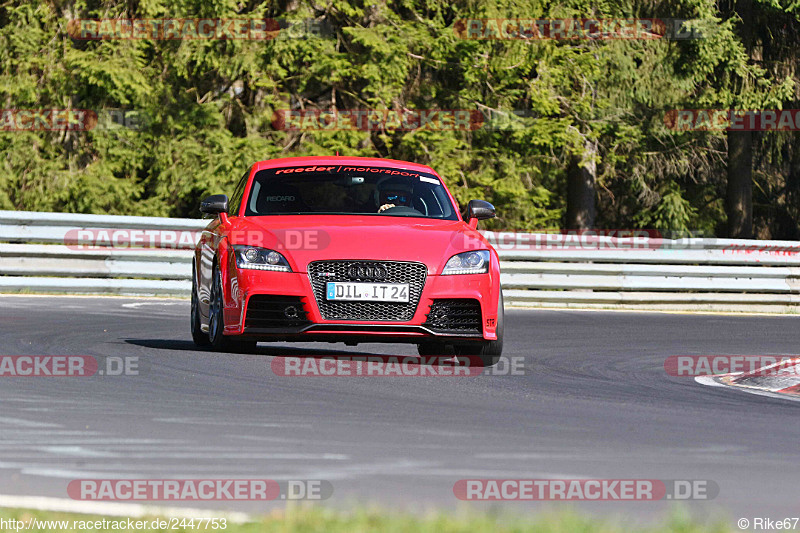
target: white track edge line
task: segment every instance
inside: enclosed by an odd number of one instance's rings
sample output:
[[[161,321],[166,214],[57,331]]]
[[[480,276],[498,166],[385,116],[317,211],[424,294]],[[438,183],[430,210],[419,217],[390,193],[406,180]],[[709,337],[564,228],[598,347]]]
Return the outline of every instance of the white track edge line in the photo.
[[[25,496],[0,494],[0,508],[11,508],[84,514],[96,514],[116,517],[139,518],[148,516],[192,519],[203,518],[225,518],[234,523],[246,523],[255,521],[251,516],[245,513],[193,508],[167,507],[129,503],[73,500],[69,499],[37,496]]]

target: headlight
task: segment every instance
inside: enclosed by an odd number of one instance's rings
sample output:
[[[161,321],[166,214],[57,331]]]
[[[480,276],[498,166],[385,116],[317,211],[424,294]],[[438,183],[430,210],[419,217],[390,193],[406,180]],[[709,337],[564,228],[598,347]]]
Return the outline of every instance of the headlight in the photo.
[[[238,268],[243,269],[249,269],[286,272],[292,272],[288,262],[283,255],[275,251],[263,248],[241,245],[233,245],[234,253],[236,257],[236,263]]]
[[[487,249],[482,251],[471,251],[458,254],[450,258],[447,262],[441,274],[441,275],[462,274],[474,274],[487,273],[489,268],[490,260],[490,254]]]

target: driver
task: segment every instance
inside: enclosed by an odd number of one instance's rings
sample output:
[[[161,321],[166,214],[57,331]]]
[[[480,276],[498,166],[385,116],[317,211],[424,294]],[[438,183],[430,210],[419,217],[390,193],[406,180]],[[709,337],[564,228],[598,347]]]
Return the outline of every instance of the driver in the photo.
[[[412,186],[408,181],[402,178],[387,178],[377,184],[380,208],[378,210],[378,214],[390,208],[401,206],[412,207]]]

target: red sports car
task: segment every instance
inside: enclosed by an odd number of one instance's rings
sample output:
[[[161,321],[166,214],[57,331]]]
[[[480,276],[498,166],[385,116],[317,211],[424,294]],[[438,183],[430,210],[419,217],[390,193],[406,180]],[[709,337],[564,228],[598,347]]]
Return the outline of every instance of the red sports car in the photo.
[[[443,355],[450,345],[456,355],[478,356],[487,364],[494,364],[502,352],[503,308],[498,254],[477,230],[478,220],[495,217],[494,206],[482,200],[469,201],[464,219],[441,177],[428,166],[393,160],[336,156],[275,159],[256,163],[242,177],[231,196],[214,195],[204,199],[199,210],[216,217],[203,232],[195,251],[191,300],[191,331],[194,343],[228,351],[248,350],[260,341],[322,341],[355,344],[359,342],[417,343],[420,355]]]

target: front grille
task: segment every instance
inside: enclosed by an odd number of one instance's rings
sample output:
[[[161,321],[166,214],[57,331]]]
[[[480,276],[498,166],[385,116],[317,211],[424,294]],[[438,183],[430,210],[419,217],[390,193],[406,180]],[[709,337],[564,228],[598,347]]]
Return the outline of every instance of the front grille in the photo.
[[[431,305],[426,321],[423,325],[436,332],[447,333],[482,333],[481,322],[482,317],[480,303],[474,299],[435,299]]]
[[[411,262],[365,261],[343,260],[345,261],[325,261],[313,262],[308,265],[308,273],[315,297],[323,319],[330,320],[386,321],[408,321],[413,318],[426,280],[427,270],[424,264]],[[326,297],[326,282],[369,281],[376,281],[371,279],[350,278],[347,271],[354,265],[377,267],[383,267],[387,275],[378,282],[385,283],[409,283],[409,303],[380,302],[328,301]]]
[[[268,295],[254,295],[249,298],[245,320],[245,328],[258,329],[270,329],[274,328],[289,329],[298,328],[310,324],[304,304],[300,297],[292,296]]]

